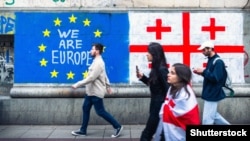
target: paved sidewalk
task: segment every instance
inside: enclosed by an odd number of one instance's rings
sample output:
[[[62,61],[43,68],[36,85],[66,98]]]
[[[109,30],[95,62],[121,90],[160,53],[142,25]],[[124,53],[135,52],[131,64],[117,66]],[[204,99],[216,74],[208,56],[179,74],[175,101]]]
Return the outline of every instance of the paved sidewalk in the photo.
[[[110,125],[89,125],[88,128],[87,132],[87,136],[84,137],[80,136],[75,136],[71,135],[71,131],[74,130],[78,130],[80,126],[81,125],[0,125],[0,141],[78,141],[82,140],[87,141],[110,141],[108,140],[115,141],[139,141],[139,138],[142,130],[143,130],[145,126],[143,125],[122,125],[124,126],[123,130],[121,134],[118,138],[111,138],[111,135],[115,132],[112,126]]]

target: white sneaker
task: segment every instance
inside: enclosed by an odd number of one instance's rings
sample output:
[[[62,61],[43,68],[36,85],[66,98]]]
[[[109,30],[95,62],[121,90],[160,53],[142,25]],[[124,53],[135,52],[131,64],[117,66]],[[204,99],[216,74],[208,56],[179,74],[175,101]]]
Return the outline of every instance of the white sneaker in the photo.
[[[115,138],[119,136],[123,129],[123,126],[121,126],[121,127],[116,129],[115,132],[116,133],[110,136],[113,138]]]

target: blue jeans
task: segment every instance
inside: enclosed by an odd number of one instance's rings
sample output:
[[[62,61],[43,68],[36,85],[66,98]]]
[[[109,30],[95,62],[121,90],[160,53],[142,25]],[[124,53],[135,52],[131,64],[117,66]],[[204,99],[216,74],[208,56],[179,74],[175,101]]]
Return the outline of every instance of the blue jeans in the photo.
[[[203,114],[202,124],[205,125],[214,125],[212,124],[221,125],[230,125],[230,123],[217,112],[217,110],[218,102],[206,101],[204,101]]]
[[[82,132],[86,133],[90,115],[90,111],[92,107],[93,104],[95,109],[95,110],[97,114],[98,115],[100,116],[108,122],[116,129],[121,127],[121,126],[105,109],[103,103],[103,99],[95,96],[87,96],[86,94],[85,99],[82,108],[83,112],[83,116],[82,125],[80,129]]]

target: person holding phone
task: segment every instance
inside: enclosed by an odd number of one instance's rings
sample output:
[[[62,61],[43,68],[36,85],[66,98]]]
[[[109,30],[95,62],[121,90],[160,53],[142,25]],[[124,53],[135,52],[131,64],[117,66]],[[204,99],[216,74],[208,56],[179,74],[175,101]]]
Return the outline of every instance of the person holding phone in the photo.
[[[167,82],[167,75],[169,72],[167,66],[167,61],[162,47],[159,43],[153,42],[148,45],[147,60],[152,63],[152,67],[148,77],[141,72],[140,72],[138,67],[136,65],[136,75],[139,80],[148,86],[149,86],[151,99],[150,97],[149,112],[149,116],[144,129],[141,134],[140,141],[151,141],[156,131],[159,121],[159,112],[161,108],[161,106],[164,101],[169,85]]]

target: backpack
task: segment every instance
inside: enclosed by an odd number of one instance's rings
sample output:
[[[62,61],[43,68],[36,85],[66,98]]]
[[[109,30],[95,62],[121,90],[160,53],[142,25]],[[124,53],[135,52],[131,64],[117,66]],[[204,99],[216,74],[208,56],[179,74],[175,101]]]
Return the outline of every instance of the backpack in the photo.
[[[224,86],[222,88],[224,92],[226,95],[227,96],[232,96],[230,97],[234,96],[234,92],[235,93],[232,86],[232,81],[228,71],[227,66],[225,66],[225,70],[227,74],[227,78],[226,78]],[[215,64],[217,60],[221,59],[222,60],[220,57],[218,57],[214,59],[213,64],[214,65]]]

